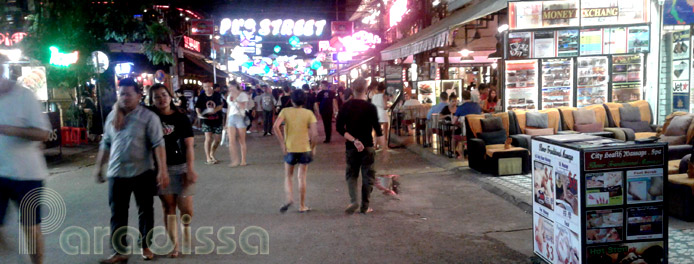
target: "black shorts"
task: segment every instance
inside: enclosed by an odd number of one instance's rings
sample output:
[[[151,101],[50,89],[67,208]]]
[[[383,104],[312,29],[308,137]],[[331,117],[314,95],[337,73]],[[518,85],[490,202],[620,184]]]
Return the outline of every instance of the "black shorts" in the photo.
[[[303,164],[308,164],[312,162],[312,157],[311,152],[307,152],[297,153],[290,152],[284,157],[284,161],[288,164],[290,165]]]
[[[24,197],[35,189],[43,187],[43,180],[18,180],[0,177],[0,227],[4,222],[5,216],[8,206],[9,200],[13,200],[19,208],[20,203]],[[32,206],[36,208],[29,208],[34,213],[25,213],[26,209],[20,208],[19,210],[20,214],[20,223],[24,225],[31,225],[40,224],[41,222],[40,206]],[[33,205],[38,203],[29,203]]]

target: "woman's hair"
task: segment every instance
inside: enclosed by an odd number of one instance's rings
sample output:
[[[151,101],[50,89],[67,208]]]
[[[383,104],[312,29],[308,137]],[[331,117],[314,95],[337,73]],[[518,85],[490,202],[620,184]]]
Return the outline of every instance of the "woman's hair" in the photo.
[[[291,92],[291,88],[288,86],[284,86],[283,90],[285,93],[289,93]]]
[[[154,98],[153,93],[158,90],[163,89],[164,89],[171,99],[170,104],[170,108],[175,111],[178,112],[183,112],[174,104],[173,100],[174,96],[173,98],[171,91],[164,84],[158,83],[150,87],[148,92],[149,96],[149,102],[150,108],[156,112],[160,111],[154,106]]]
[[[379,84],[378,82],[377,91],[379,92],[383,92],[385,91],[387,87],[385,83],[386,82],[380,82]]]
[[[493,89],[489,89],[487,100],[489,102],[498,102],[498,93],[495,92],[497,91]],[[496,93],[495,94],[493,98],[492,97],[492,92]]]
[[[230,83],[229,81],[229,86],[234,87],[239,91],[243,91],[242,90],[239,84],[234,80],[233,79]]]
[[[454,93],[452,93],[449,97],[449,101],[453,101],[454,99],[458,99],[458,96]]]

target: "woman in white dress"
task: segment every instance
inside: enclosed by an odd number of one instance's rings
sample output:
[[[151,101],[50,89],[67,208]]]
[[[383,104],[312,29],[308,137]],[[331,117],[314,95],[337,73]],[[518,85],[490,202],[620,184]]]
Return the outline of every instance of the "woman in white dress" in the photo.
[[[245,121],[247,105],[250,100],[249,96],[241,90],[239,84],[232,80],[227,98],[228,108],[227,126],[229,141],[229,149],[231,158],[229,167],[245,166],[247,164],[246,159],[247,148],[246,145],[246,133],[247,125]],[[239,164],[238,149],[240,145],[241,160]]]
[[[388,126],[389,120],[387,112],[387,103],[389,99],[387,94],[385,93],[386,87],[385,83],[382,82],[378,84],[376,93],[372,96],[371,102],[376,106],[378,115],[379,123],[381,124],[381,128],[386,138],[386,142],[388,142]]]

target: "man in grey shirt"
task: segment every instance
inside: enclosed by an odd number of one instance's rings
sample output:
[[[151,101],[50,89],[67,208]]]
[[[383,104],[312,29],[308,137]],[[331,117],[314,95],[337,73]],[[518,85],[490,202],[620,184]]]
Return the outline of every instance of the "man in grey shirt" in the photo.
[[[160,120],[156,114],[140,105],[141,90],[132,78],[120,80],[117,90],[118,97],[116,105],[106,120],[104,134],[97,157],[95,175],[97,182],[102,183],[106,181],[103,175],[103,167],[108,162],[107,176],[109,184],[109,202],[111,210],[111,239],[117,243],[111,243],[115,252],[110,258],[102,261],[102,263],[119,263],[127,260],[127,256],[125,236],[127,232],[128,212],[131,193],[133,193],[138,207],[140,237],[139,242],[143,250],[142,257],[146,260],[153,259],[153,253],[148,247],[151,242],[145,239],[153,227],[154,223],[153,201],[156,194],[156,187],[164,188],[168,185],[169,177],[167,172],[163,131]],[[156,178],[154,170],[153,153],[156,158],[158,167]]]

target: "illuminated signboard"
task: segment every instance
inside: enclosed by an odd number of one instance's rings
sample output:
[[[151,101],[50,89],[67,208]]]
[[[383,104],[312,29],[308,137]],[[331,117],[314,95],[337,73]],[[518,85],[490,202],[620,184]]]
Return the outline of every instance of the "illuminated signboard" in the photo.
[[[52,45],[49,49],[51,52],[50,60],[50,64],[58,66],[68,66],[77,62],[78,58],[78,52],[74,51],[70,53],[61,53],[57,47],[53,46]]]
[[[184,40],[184,47],[191,50],[195,51],[200,52],[200,42],[196,40],[186,36],[183,36]]]
[[[389,18],[390,26],[392,27],[396,25],[400,22],[401,22],[403,17],[407,12],[407,0],[396,0],[392,5],[390,8],[389,14]]]
[[[0,45],[3,45],[9,47],[14,45],[22,41],[23,39],[27,34],[28,33],[22,32],[11,33],[0,33]]]
[[[307,20],[301,19],[297,20],[287,19],[275,19],[277,20],[262,19],[258,24],[255,19],[232,19],[226,18],[221,21],[219,31],[223,35],[230,33],[233,35],[252,35],[257,34],[262,36],[266,36],[270,35],[275,36],[320,36],[323,34],[326,24],[326,20],[317,20],[311,19]]]
[[[380,44],[382,41],[380,37],[371,33],[364,31],[359,31],[350,36],[344,37],[339,37],[340,42],[342,43],[347,51],[358,52],[363,52],[375,47],[376,44]]]

